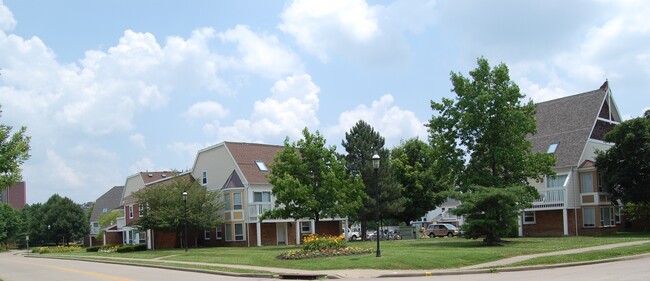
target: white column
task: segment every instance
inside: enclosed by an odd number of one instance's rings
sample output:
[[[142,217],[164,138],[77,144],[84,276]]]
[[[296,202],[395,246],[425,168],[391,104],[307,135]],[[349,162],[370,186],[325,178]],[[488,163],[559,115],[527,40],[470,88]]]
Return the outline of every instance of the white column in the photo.
[[[315,230],[316,232],[315,220],[311,220],[310,223],[311,221],[311,233],[316,233]]]
[[[523,237],[524,236],[523,233],[523,229],[522,216],[523,212],[519,214],[518,219],[518,235],[519,237]]]
[[[300,245],[300,240],[301,242],[300,235],[300,230],[301,226],[299,221],[295,221],[296,226],[295,229],[295,239],[296,245]]]
[[[563,207],[563,233],[566,237],[567,236],[569,235],[568,230],[569,225],[568,224],[568,214],[566,206],[564,209]]]
[[[151,231],[149,228],[146,232],[146,237],[147,249],[152,249],[152,244]]]
[[[256,232],[257,230],[256,240],[257,246],[262,246],[261,237],[262,236],[261,229],[261,223],[258,221],[256,224]]]

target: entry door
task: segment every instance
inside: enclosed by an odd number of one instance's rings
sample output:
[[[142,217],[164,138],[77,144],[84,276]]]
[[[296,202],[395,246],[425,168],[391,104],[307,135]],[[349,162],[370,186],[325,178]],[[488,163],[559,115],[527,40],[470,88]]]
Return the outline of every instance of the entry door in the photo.
[[[280,245],[288,245],[287,242],[287,224],[285,223],[276,223],[277,237],[277,244]]]

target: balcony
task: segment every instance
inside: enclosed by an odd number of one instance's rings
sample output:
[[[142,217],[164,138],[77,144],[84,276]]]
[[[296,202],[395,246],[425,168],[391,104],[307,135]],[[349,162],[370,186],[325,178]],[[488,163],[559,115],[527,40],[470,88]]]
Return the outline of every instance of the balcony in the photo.
[[[247,207],[247,213],[249,221],[257,221],[258,218],[265,212],[273,209],[273,204],[271,203],[249,203]]]
[[[561,208],[565,206],[566,194],[566,188],[546,188],[548,189],[538,190],[540,197],[532,202],[533,206],[529,209],[544,209]]]

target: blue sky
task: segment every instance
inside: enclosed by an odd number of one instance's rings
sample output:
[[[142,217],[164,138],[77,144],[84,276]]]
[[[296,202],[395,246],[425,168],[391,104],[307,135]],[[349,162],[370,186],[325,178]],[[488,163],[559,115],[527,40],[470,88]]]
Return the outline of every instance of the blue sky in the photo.
[[[126,176],[145,170],[191,169],[197,150],[226,140],[281,144],[286,136],[297,141],[303,127],[322,132],[330,144],[339,147],[344,134],[361,118],[385,136],[389,148],[411,137],[427,138],[423,125],[431,116],[430,101],[452,96],[449,72],[466,73],[476,67],[476,58],[484,55],[493,65],[502,62],[508,64],[512,78],[529,98],[537,102],[597,89],[608,78],[620,112],[627,118],[640,116],[650,105],[650,6],[646,1],[357,1],[96,1],[76,0],[64,1],[0,0],[0,85],[1,123],[17,127],[25,125],[32,138],[31,158],[24,166],[23,175],[28,187],[27,203],[43,202],[54,192],[78,202],[93,201],[113,186],[124,184]]]

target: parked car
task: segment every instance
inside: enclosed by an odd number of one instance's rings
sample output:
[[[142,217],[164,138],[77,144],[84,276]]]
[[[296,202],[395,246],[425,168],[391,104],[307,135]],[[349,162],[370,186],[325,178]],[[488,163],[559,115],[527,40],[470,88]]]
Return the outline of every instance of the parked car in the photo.
[[[424,233],[424,235],[431,237],[429,238],[440,237],[445,237],[443,236],[451,237],[460,235],[460,230],[455,226],[451,224],[432,224],[427,227],[427,228]]]
[[[346,241],[347,240],[351,241],[358,240],[361,238],[359,232],[355,231],[353,231],[348,228],[348,232],[346,237]],[[342,233],[345,233],[345,229],[342,229]]]

